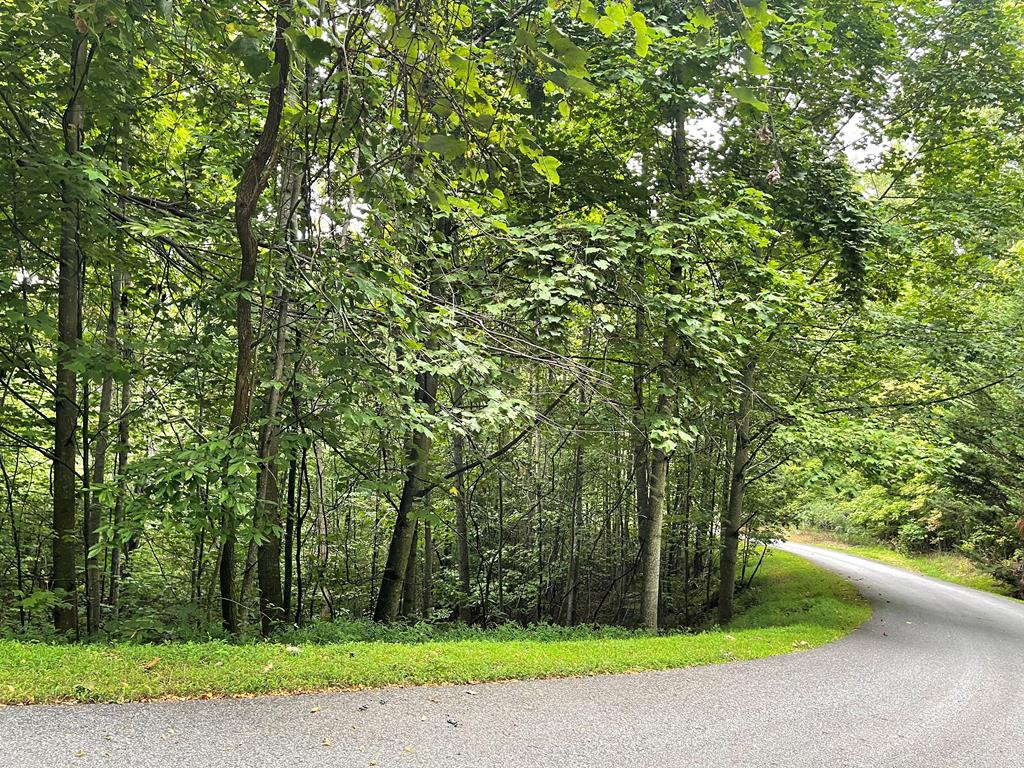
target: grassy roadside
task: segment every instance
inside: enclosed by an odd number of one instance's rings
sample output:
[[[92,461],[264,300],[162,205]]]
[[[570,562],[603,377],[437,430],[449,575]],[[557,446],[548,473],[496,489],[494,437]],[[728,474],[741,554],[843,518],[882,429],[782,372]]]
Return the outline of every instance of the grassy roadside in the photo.
[[[811,544],[854,554],[921,574],[999,595],[1010,596],[1010,588],[976,567],[968,558],[956,553],[934,553],[914,555],[903,554],[883,545],[852,543],[822,531],[802,530],[787,534],[787,539],[799,543]]]
[[[666,669],[750,659],[808,649],[843,636],[870,617],[870,608],[851,585],[832,574],[788,553],[771,552],[754,587],[743,595],[744,612],[726,629],[698,634],[559,640],[464,640],[411,643],[353,642],[297,646],[269,643],[233,645],[221,642],[156,645],[53,645],[0,641],[0,704],[87,701],[124,701],[158,698],[196,698],[420,684],[460,683]]]

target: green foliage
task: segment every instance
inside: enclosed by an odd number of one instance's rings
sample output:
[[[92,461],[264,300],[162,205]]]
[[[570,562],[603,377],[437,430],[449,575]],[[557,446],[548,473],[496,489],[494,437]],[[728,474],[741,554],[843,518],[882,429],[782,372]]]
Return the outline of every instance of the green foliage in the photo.
[[[96,644],[73,647],[0,641],[0,702],[9,703],[72,701],[123,701],[170,696],[223,696],[406,684],[455,683],[661,669],[755,658],[809,649],[834,640],[853,630],[870,616],[870,608],[847,582],[794,556],[774,552],[764,567],[763,581],[747,610],[728,631],[650,637],[617,631],[542,627],[488,632],[457,629],[441,634],[422,626],[384,630],[365,624],[345,624],[325,630],[326,635],[300,634],[291,638],[304,644],[262,643],[235,645],[219,642],[166,645]]]
[[[362,624],[379,599],[389,552],[410,549],[416,562],[388,573],[410,579],[402,638],[439,639],[458,615],[480,627],[590,625],[634,627],[640,620],[647,478],[666,466],[660,613],[663,626],[700,627],[718,598],[723,518],[734,483],[744,490],[739,520],[742,572],[762,541],[795,520],[891,542],[905,552],[957,549],[1010,585],[1024,578],[1020,357],[1024,311],[1024,59],[1021,9],[1004,0],[780,0],[682,4],[553,0],[517,10],[476,2],[348,3],[344,13],[310,4],[8,1],[0,37],[0,633],[42,639],[55,604],[99,607],[98,637],[138,641],[222,638],[221,593],[242,614],[241,636],[254,634],[275,580],[289,611],[280,625],[345,643],[392,631]],[[56,362],[76,376],[74,593],[51,595]],[[256,158],[262,168],[250,216],[257,256],[251,275],[240,261],[238,188]],[[280,98],[280,118],[272,148],[258,141]],[[736,461],[745,402],[750,461]],[[86,548],[100,581],[84,591]],[[80,285],[79,313],[57,310]],[[61,283],[60,253],[80,274]],[[81,338],[59,340],[80,313]],[[236,564],[218,573],[233,543]]]

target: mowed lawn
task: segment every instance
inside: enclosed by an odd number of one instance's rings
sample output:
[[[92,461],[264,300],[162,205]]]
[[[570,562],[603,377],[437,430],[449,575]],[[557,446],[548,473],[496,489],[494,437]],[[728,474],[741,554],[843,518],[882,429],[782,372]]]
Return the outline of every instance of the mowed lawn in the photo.
[[[55,702],[116,702],[160,698],[194,698],[425,684],[446,684],[643,671],[713,664],[805,650],[839,639],[869,618],[871,609],[853,587],[839,577],[789,553],[770,552],[753,587],[741,594],[742,613],[725,629],[693,634],[599,636],[562,640],[532,639],[530,630],[523,630],[512,640],[480,634],[482,639],[417,642],[349,642],[325,644],[229,643],[218,641],[156,645],[136,644],[97,644],[65,645],[0,641],[0,702],[8,704]]]

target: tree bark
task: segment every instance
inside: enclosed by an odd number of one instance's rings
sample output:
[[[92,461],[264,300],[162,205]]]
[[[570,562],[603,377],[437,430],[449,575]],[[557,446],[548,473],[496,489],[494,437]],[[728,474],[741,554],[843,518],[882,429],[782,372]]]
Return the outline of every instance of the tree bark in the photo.
[[[278,0],[273,49],[277,79],[269,94],[267,113],[261,134],[236,189],[234,216],[236,232],[240,247],[239,283],[236,304],[236,323],[237,347],[233,402],[229,428],[231,434],[240,436],[249,420],[250,405],[254,374],[255,342],[252,325],[250,292],[253,287],[258,256],[258,244],[251,227],[259,201],[276,160],[275,153],[285,100],[290,66],[290,55],[285,33],[289,26],[287,15],[291,9],[292,0]],[[231,634],[238,633],[238,609],[235,594],[235,552],[237,522],[234,510],[226,507],[222,513],[222,547],[219,571],[223,627]]]
[[[87,635],[92,636],[98,632],[100,624],[101,590],[100,586],[101,572],[99,557],[95,550],[99,543],[98,531],[101,521],[101,506],[94,497],[87,511],[86,546]],[[98,424],[94,445],[92,485],[103,484],[105,477],[107,449],[109,442],[110,413],[113,397],[113,375],[108,371],[102,379]],[[111,277],[110,300],[105,337],[105,343],[112,356],[117,353],[117,334],[118,316],[121,300],[121,276],[116,267]]]
[[[123,546],[120,542],[121,529],[124,522],[125,499],[127,491],[126,475],[129,455],[129,432],[130,424],[129,411],[131,406],[132,384],[130,377],[122,381],[119,405],[117,455],[118,490],[113,513],[113,524],[118,540],[111,552],[110,571],[110,594],[111,618],[115,621],[119,620],[120,594],[122,575],[122,556]],[[122,311],[126,306],[125,302],[126,296],[122,293]]]
[[[427,519],[423,522],[424,538],[423,542],[422,593],[422,617],[426,620],[431,619],[433,590],[433,559],[431,522]]]
[[[456,514],[455,525],[457,552],[457,560],[460,596],[458,609],[459,619],[464,622],[468,622],[470,617],[470,560],[468,538],[468,503],[466,497],[464,465],[464,450],[465,438],[461,433],[455,433],[452,437],[452,444]],[[461,384],[456,387],[455,400],[457,407],[461,407],[461,402],[465,394],[465,388]]]
[[[60,599],[53,612],[54,628],[58,634],[67,635],[77,630],[76,585],[76,508],[77,504],[76,463],[77,426],[79,415],[77,403],[77,376],[71,364],[80,338],[80,301],[81,259],[79,229],[81,220],[79,196],[72,183],[63,180],[60,185],[61,209],[58,290],[58,353],[56,366],[55,439],[53,470],[52,571],[51,587]],[[70,95],[62,118],[64,150],[68,162],[73,162],[81,147],[84,122],[82,98],[89,58],[87,36],[75,15],[77,32],[72,37],[69,84]]]
[[[284,551],[283,613],[286,621],[291,615],[291,599],[293,583],[293,547],[295,535],[296,505],[296,490],[297,460],[293,454],[289,461],[287,485],[287,497]]]
[[[413,524],[412,542],[408,559],[403,587],[401,613],[404,618],[411,618],[416,615],[417,584],[417,544],[419,528],[419,522]]]
[[[646,539],[646,528],[648,521],[649,486],[648,481],[649,442],[645,420],[644,389],[644,343],[643,295],[639,294],[635,310],[634,344],[635,348],[632,369],[632,385],[634,398],[632,416],[633,467],[638,527],[641,539]],[[642,255],[638,254],[635,265],[635,280],[638,292],[642,290],[645,279],[645,273]]]
[[[313,442],[315,481],[312,501],[315,506],[315,528],[317,540],[317,582],[320,593],[324,600],[324,605],[321,611],[321,618],[334,618],[334,597],[330,585],[327,580],[330,557],[330,549],[328,539],[329,530],[326,505],[324,495],[324,477],[323,460],[319,442]]]
[[[641,557],[642,567],[641,590],[641,626],[646,630],[657,631],[659,622],[659,609],[662,532],[664,518],[668,471],[671,452],[661,440],[654,444],[651,454],[650,489],[647,507],[647,518],[641,533]],[[661,371],[659,375],[660,387],[655,409],[656,418],[661,426],[666,427],[671,423],[675,409],[675,399],[673,393],[675,382],[674,370],[678,354],[678,335],[673,321],[667,317],[663,334]],[[668,295],[678,296],[681,275],[681,266],[678,259],[673,255],[669,270]]]
[[[290,313],[289,283],[292,271],[290,254],[285,267],[284,284],[277,296],[277,313],[271,377],[265,401],[264,419],[261,428],[258,449],[259,463],[255,515],[255,522],[263,537],[258,545],[257,562],[261,624],[261,634],[267,638],[282,621],[285,616],[280,567],[281,543],[280,485],[278,481],[279,426],[277,422],[283,391],[286,385],[284,370]],[[299,181],[296,175],[297,165],[291,157],[285,162],[282,177],[282,199],[279,209],[278,224],[286,246],[292,241],[292,227],[293,215],[299,192]]]
[[[406,472],[395,523],[374,611],[374,621],[391,622],[398,617],[404,581],[416,524],[410,517],[413,506],[425,484],[432,438],[422,430],[416,430],[409,438],[406,451]],[[436,401],[437,377],[432,373],[425,372],[418,375],[415,402],[428,410],[432,410]]]
[[[742,372],[742,392],[735,423],[735,434],[729,498],[721,520],[721,545],[718,604],[718,623],[724,626],[732,617],[740,530],[742,523],[743,502],[746,482],[746,471],[749,458],[750,430],[750,416],[753,400],[753,363],[747,363]]]

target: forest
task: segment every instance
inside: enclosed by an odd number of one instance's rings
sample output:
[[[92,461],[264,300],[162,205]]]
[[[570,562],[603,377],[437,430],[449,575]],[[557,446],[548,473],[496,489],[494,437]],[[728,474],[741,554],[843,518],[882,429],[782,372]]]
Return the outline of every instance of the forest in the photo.
[[[906,553],[957,552],[1024,598],[1024,6],[1007,0],[0,0],[0,637],[36,640],[174,640],[270,637],[288,628],[347,622],[503,625],[610,625],[665,632],[728,623],[774,541],[798,526],[879,542]]]

